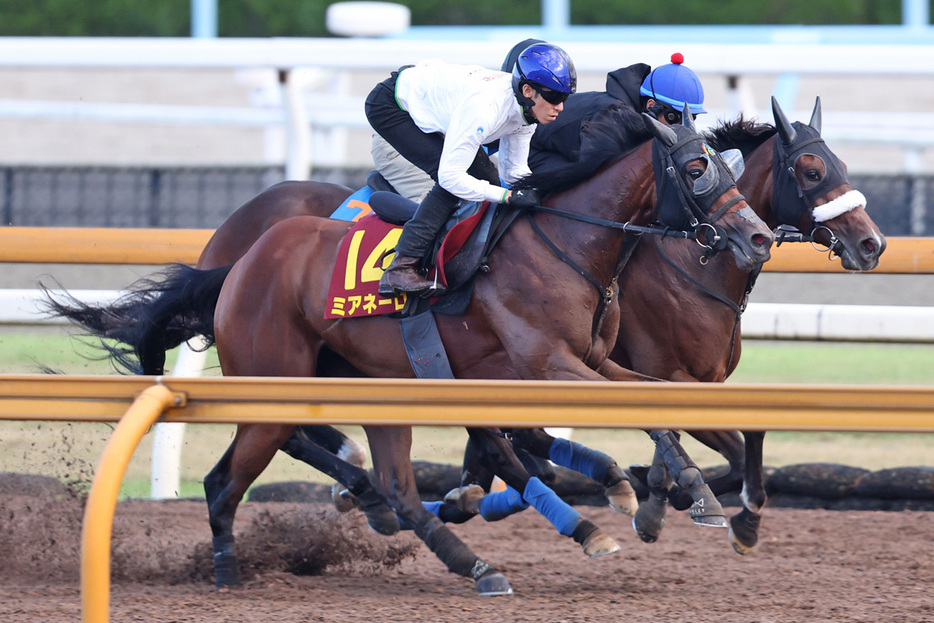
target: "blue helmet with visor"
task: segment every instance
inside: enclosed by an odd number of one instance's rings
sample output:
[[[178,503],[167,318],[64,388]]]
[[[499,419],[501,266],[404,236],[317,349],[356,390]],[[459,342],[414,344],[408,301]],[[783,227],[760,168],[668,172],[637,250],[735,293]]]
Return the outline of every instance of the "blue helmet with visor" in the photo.
[[[534,43],[523,50],[519,55],[512,72],[512,82],[513,90],[520,104],[526,112],[526,118],[534,118],[528,112],[534,102],[522,94],[522,85],[527,83],[547,101],[553,104],[563,103],[568,96],[576,91],[577,83],[577,74],[573,63],[565,51],[555,45],[546,43]]]

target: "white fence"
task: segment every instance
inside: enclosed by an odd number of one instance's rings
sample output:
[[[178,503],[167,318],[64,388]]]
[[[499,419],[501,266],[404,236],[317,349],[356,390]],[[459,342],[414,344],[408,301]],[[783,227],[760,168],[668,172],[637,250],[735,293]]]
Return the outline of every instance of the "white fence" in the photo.
[[[0,68],[51,69],[59,68],[136,69],[263,69],[278,72],[280,80],[257,106],[181,105],[23,99],[0,99],[0,119],[46,119],[101,122],[269,127],[285,126],[289,144],[285,150],[289,177],[307,177],[312,162],[311,152],[319,135],[325,136],[321,150],[335,167],[347,164],[341,129],[367,130],[360,92],[353,93],[347,75],[363,72],[382,74],[427,56],[498,67],[508,47],[531,33],[519,29],[487,32],[501,39],[450,40],[386,39],[294,39],[0,38]],[[925,44],[888,45],[819,44],[789,36],[786,43],[685,43],[676,39],[649,42],[554,40],[570,52],[580,73],[598,76],[631,62],[665,63],[673,50],[688,51],[689,65],[706,79],[710,90],[727,90],[727,99],[700,123],[746,114],[770,120],[767,95],[775,94],[791,118],[805,118],[811,111],[794,109],[801,78],[886,78],[921,79],[934,77],[934,46]],[[825,107],[824,134],[829,141],[894,146],[904,151],[902,169],[913,173],[925,165],[921,153],[934,145],[934,114],[911,106],[866,111],[861,99],[851,111],[835,106]],[[908,93],[892,93],[895,103],[910,100]],[[772,86],[763,94],[761,83]],[[761,84],[754,96],[753,82]]]
[[[742,318],[742,337],[750,339],[851,341],[884,342],[934,343],[934,308],[925,306],[857,305],[750,303]],[[26,289],[0,290],[0,325],[29,325],[68,324],[65,320],[43,318],[39,304],[40,296],[39,291]],[[120,292],[103,290],[76,290],[69,293],[85,303],[100,304],[114,299]]]

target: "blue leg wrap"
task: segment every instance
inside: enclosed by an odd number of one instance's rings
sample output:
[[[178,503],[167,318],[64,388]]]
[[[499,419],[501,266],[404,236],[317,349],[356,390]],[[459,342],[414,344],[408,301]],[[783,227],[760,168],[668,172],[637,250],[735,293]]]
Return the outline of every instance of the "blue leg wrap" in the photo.
[[[549,451],[549,457],[554,463],[585,475],[602,484],[604,475],[609,467],[615,465],[615,461],[609,456],[601,452],[590,449],[578,443],[566,439],[556,438]]]
[[[551,489],[536,477],[532,477],[526,486],[523,497],[530,504],[543,516],[556,527],[559,533],[565,536],[571,536],[574,530],[582,518],[580,514],[565,502]]]
[[[525,510],[529,505],[515,489],[508,487],[505,490],[491,493],[485,496],[480,502],[479,511],[484,520],[490,522],[500,520],[510,515]]]
[[[422,504],[425,509],[432,514],[440,518],[440,509],[444,502],[439,500],[440,501],[436,501],[428,502],[423,501]]]
[[[439,517],[440,509],[443,503],[442,501],[437,501],[427,502],[423,501],[422,504],[425,509],[434,516]],[[400,530],[414,530],[414,527],[401,517],[399,516]]]

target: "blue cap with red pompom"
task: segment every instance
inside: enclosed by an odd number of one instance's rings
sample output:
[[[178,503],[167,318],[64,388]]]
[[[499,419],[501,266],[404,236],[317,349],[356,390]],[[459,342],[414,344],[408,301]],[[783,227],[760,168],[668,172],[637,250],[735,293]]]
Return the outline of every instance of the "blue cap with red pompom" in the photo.
[[[700,114],[708,112],[703,108],[704,98],[704,90],[698,77],[691,69],[683,65],[684,59],[683,54],[676,52],[671,55],[671,64],[660,66],[651,71],[642,84],[640,90],[640,94],[655,99],[681,111],[686,102],[693,114]]]

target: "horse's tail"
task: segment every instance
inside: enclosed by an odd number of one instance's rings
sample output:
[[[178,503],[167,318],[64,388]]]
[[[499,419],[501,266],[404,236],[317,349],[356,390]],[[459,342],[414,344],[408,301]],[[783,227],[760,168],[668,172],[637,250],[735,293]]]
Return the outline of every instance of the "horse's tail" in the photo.
[[[214,313],[221,288],[233,264],[209,270],[200,270],[181,264],[174,264],[154,278],[142,279],[131,286],[126,294],[110,303],[99,306],[83,303],[66,292],[54,294],[43,285],[45,312],[52,317],[62,317],[81,327],[87,334],[101,339],[101,348],[106,351],[118,370],[135,374],[164,374],[165,352],[200,334],[205,338],[207,348],[214,344]]]

